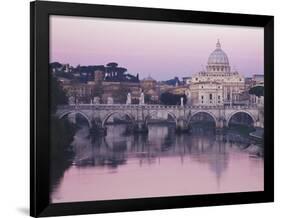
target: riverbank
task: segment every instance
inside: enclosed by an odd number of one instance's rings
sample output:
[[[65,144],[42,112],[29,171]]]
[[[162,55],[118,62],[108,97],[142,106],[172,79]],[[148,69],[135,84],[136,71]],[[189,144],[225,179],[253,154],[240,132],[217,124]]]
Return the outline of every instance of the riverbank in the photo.
[[[253,132],[252,132],[249,134],[250,136],[255,138],[258,139],[262,140],[263,139],[264,129],[262,128],[255,128],[257,129]]]

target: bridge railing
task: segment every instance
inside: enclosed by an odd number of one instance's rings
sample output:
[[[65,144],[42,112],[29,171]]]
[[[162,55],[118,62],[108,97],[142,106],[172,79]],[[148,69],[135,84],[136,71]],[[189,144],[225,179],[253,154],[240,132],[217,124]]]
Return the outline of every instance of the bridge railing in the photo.
[[[148,109],[146,110],[153,109],[207,109],[235,109],[239,110],[246,109],[256,109],[258,105],[235,105],[229,106],[231,105],[221,106],[212,106],[196,105],[190,106],[170,105],[158,105],[152,104],[138,105],[130,104],[132,105],[122,104],[73,104],[71,105],[60,105],[59,104],[58,109],[67,110],[103,110],[101,109],[107,110],[111,109],[115,110],[120,109],[120,110],[141,109]]]

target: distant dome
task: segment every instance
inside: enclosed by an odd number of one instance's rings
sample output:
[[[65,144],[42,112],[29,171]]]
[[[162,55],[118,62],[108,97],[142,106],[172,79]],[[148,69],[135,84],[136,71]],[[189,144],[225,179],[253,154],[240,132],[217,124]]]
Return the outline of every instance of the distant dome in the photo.
[[[224,64],[229,65],[229,61],[227,56],[225,52],[221,49],[221,45],[219,41],[218,41],[216,45],[216,49],[211,53],[208,59],[208,64]]]
[[[226,53],[221,49],[221,45],[219,41],[219,39],[216,44],[216,48],[210,55],[208,59],[207,68],[208,71],[211,72],[229,72],[230,70],[229,61]]]
[[[142,80],[146,81],[155,81],[155,79],[153,79],[150,75]]]

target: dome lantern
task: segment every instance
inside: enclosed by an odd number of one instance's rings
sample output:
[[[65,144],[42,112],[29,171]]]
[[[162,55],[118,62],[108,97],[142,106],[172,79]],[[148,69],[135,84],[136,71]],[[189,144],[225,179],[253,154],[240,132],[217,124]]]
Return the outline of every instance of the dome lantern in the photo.
[[[218,38],[216,45],[217,46],[215,47],[220,49],[221,47],[221,45]]]

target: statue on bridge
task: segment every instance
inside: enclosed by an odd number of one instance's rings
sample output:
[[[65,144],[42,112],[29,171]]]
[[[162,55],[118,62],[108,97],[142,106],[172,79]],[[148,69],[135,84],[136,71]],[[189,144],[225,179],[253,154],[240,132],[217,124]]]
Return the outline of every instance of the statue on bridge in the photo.
[[[186,104],[189,105],[190,103],[190,91],[188,91],[187,88],[184,92],[184,93],[186,97]]]
[[[93,103],[96,104],[100,104],[100,97],[94,97],[94,99]]]
[[[144,93],[142,91],[139,99],[139,103],[140,105],[144,105],[145,103],[144,97]]]
[[[128,93],[127,96],[126,104],[129,105],[131,104],[131,93]]]
[[[114,104],[113,98],[112,97],[108,97],[107,100],[107,104]]]
[[[68,99],[68,104],[70,105],[74,105],[75,103],[75,98],[72,96],[71,95]]]
[[[183,97],[180,98],[181,102],[181,107],[185,106],[184,105],[184,101]]]

